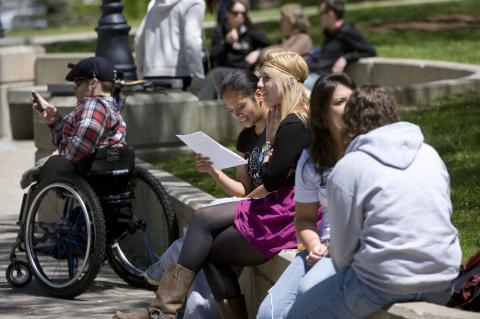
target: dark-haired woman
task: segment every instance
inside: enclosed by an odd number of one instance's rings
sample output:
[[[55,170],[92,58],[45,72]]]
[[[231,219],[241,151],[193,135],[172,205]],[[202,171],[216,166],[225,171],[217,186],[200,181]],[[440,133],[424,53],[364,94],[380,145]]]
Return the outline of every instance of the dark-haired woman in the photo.
[[[450,199],[449,176],[445,165],[435,150],[424,142],[423,134],[418,126],[405,122],[400,122],[396,106],[389,92],[384,88],[377,86],[364,86],[353,92],[345,108],[343,137],[346,148],[345,154],[330,173],[327,185],[327,199],[329,207],[331,227],[330,254],[336,273],[313,286],[299,291],[299,295],[290,310],[286,318],[367,318],[382,308],[397,302],[424,301],[444,305],[450,297],[452,282],[458,275],[461,258],[461,253],[457,231],[451,222],[452,207]]]
[[[213,69],[207,75],[200,89],[196,92],[200,100],[211,100],[216,99],[219,95],[220,84],[225,76],[235,69],[253,69],[254,65],[246,60],[246,56],[252,51],[263,48],[271,44],[271,43],[264,32],[254,27],[248,15],[248,6],[246,2],[242,0],[235,0],[230,2],[227,9],[227,19],[215,28],[212,37],[212,44],[210,56]]]
[[[215,182],[227,195],[236,197],[238,201],[247,195],[255,188],[262,184],[261,179],[255,164],[265,142],[265,132],[268,109],[264,104],[261,91],[257,89],[258,78],[253,72],[246,70],[235,70],[224,79],[221,86],[222,97],[225,105],[232,117],[239,121],[244,128],[239,134],[236,145],[236,152],[247,160],[247,164],[235,167],[235,178],[231,178],[222,171],[212,166],[209,158],[198,154],[196,158],[196,165],[197,171],[209,174]],[[193,283],[185,303],[183,319],[214,319],[220,317],[211,291],[202,272],[197,275]],[[159,261],[146,270],[144,276],[149,283],[155,286],[159,285],[160,279],[166,265],[170,263],[176,263],[185,239],[184,235],[174,242],[160,258]],[[235,198],[224,198],[214,201],[209,205],[215,205],[221,202],[235,200]]]
[[[295,187],[295,222],[297,237],[302,247],[303,251],[297,255],[272,288],[260,306],[257,316],[258,319],[280,318],[287,312],[297,296],[298,287],[310,286],[335,273],[330,258],[326,256],[328,243],[330,238],[330,227],[327,209],[326,196],[326,182],[332,168],[341,156],[343,152],[341,135],[342,125],[342,116],[345,105],[355,86],[351,79],[346,74],[330,74],[317,81],[311,94],[309,123],[310,131],[310,148],[304,150],[297,165]],[[314,279],[309,279],[306,275],[312,266],[317,269]],[[318,215],[322,211],[318,209],[323,207],[323,214],[320,220]]]
[[[246,198],[236,203],[227,203],[203,208],[195,212],[191,220],[177,264],[167,265],[161,277],[155,299],[151,305],[142,311],[131,315],[120,312],[115,313],[115,318],[126,319],[143,319],[160,317],[175,318],[198,271],[204,271],[223,318],[238,319],[247,317],[245,301],[242,295],[236,274],[231,268],[232,265],[248,266],[257,265],[266,262],[282,250],[296,246],[295,232],[293,223],[294,211],[293,197],[295,176],[294,169],[303,149],[309,145],[309,133],[307,128],[309,101],[309,92],[302,84],[308,74],[308,68],[304,59],[295,52],[273,52],[268,54],[260,72],[258,87],[263,93],[264,102],[269,108],[265,132],[266,140],[261,152],[255,155],[256,159],[252,164],[263,183],[249,193]]]

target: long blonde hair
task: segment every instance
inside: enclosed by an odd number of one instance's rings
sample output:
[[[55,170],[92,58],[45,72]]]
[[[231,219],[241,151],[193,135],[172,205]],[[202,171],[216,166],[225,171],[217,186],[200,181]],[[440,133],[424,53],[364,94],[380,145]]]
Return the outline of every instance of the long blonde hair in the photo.
[[[269,77],[275,84],[279,91],[283,93],[281,104],[281,116],[274,128],[275,133],[281,121],[290,113],[296,113],[304,125],[307,125],[309,106],[309,98],[310,92],[302,85],[308,75],[308,67],[304,58],[297,53],[289,51],[273,51],[268,53],[261,69],[268,68]]]

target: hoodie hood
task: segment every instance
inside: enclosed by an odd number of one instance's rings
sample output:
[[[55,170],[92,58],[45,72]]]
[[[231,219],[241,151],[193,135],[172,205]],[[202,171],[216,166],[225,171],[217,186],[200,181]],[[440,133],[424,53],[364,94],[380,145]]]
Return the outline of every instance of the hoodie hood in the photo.
[[[170,11],[177,3],[181,1],[182,0],[153,0],[153,8],[155,11],[166,12]]]
[[[418,126],[414,124],[405,122],[398,122],[392,124],[386,125],[371,131],[366,134],[360,135],[354,139],[348,147],[346,153],[357,151],[364,152],[384,164],[399,169],[406,169],[414,160],[424,140],[423,134]]]

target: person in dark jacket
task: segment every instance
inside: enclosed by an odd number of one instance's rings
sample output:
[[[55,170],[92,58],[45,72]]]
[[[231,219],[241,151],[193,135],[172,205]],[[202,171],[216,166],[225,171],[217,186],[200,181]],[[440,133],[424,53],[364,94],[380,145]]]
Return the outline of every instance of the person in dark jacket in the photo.
[[[246,57],[250,52],[263,48],[271,44],[271,43],[264,32],[255,28],[248,16],[248,8],[247,3],[242,0],[235,0],[230,2],[227,12],[227,19],[216,27],[212,36],[212,46],[210,52],[211,61],[213,68],[208,74],[199,90],[196,93],[200,100],[211,100],[217,98],[220,84],[225,77],[235,69],[253,69],[255,63],[251,63],[247,62]]]
[[[348,64],[354,62],[363,57],[370,57],[376,55],[376,50],[368,40],[352,25],[344,22],[343,17],[345,10],[343,1],[339,0],[323,0],[320,5],[320,19],[324,29],[324,40],[320,50],[312,54],[308,62],[310,74],[304,84],[307,88],[312,89],[315,82],[322,74],[333,73],[343,73]]]

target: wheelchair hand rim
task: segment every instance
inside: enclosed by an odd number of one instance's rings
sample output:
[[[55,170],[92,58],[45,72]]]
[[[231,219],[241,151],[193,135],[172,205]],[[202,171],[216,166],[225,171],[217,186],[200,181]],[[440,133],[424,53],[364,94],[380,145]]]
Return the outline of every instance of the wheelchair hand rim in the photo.
[[[28,217],[26,223],[25,239],[28,262],[33,271],[42,282],[51,287],[56,288],[64,288],[69,286],[80,278],[83,274],[85,269],[88,265],[88,257],[91,252],[91,248],[92,232],[91,227],[92,223],[86,205],[76,190],[71,186],[60,183],[52,183],[41,190],[34,198],[28,212]],[[32,238],[29,234],[31,233],[31,221],[34,210],[38,204],[38,200],[48,191],[53,188],[63,188],[72,194],[79,203],[84,214],[87,233],[87,245],[85,253],[85,257],[75,276],[65,283],[56,283],[49,280],[38,266],[33,257],[35,253],[33,249]]]

